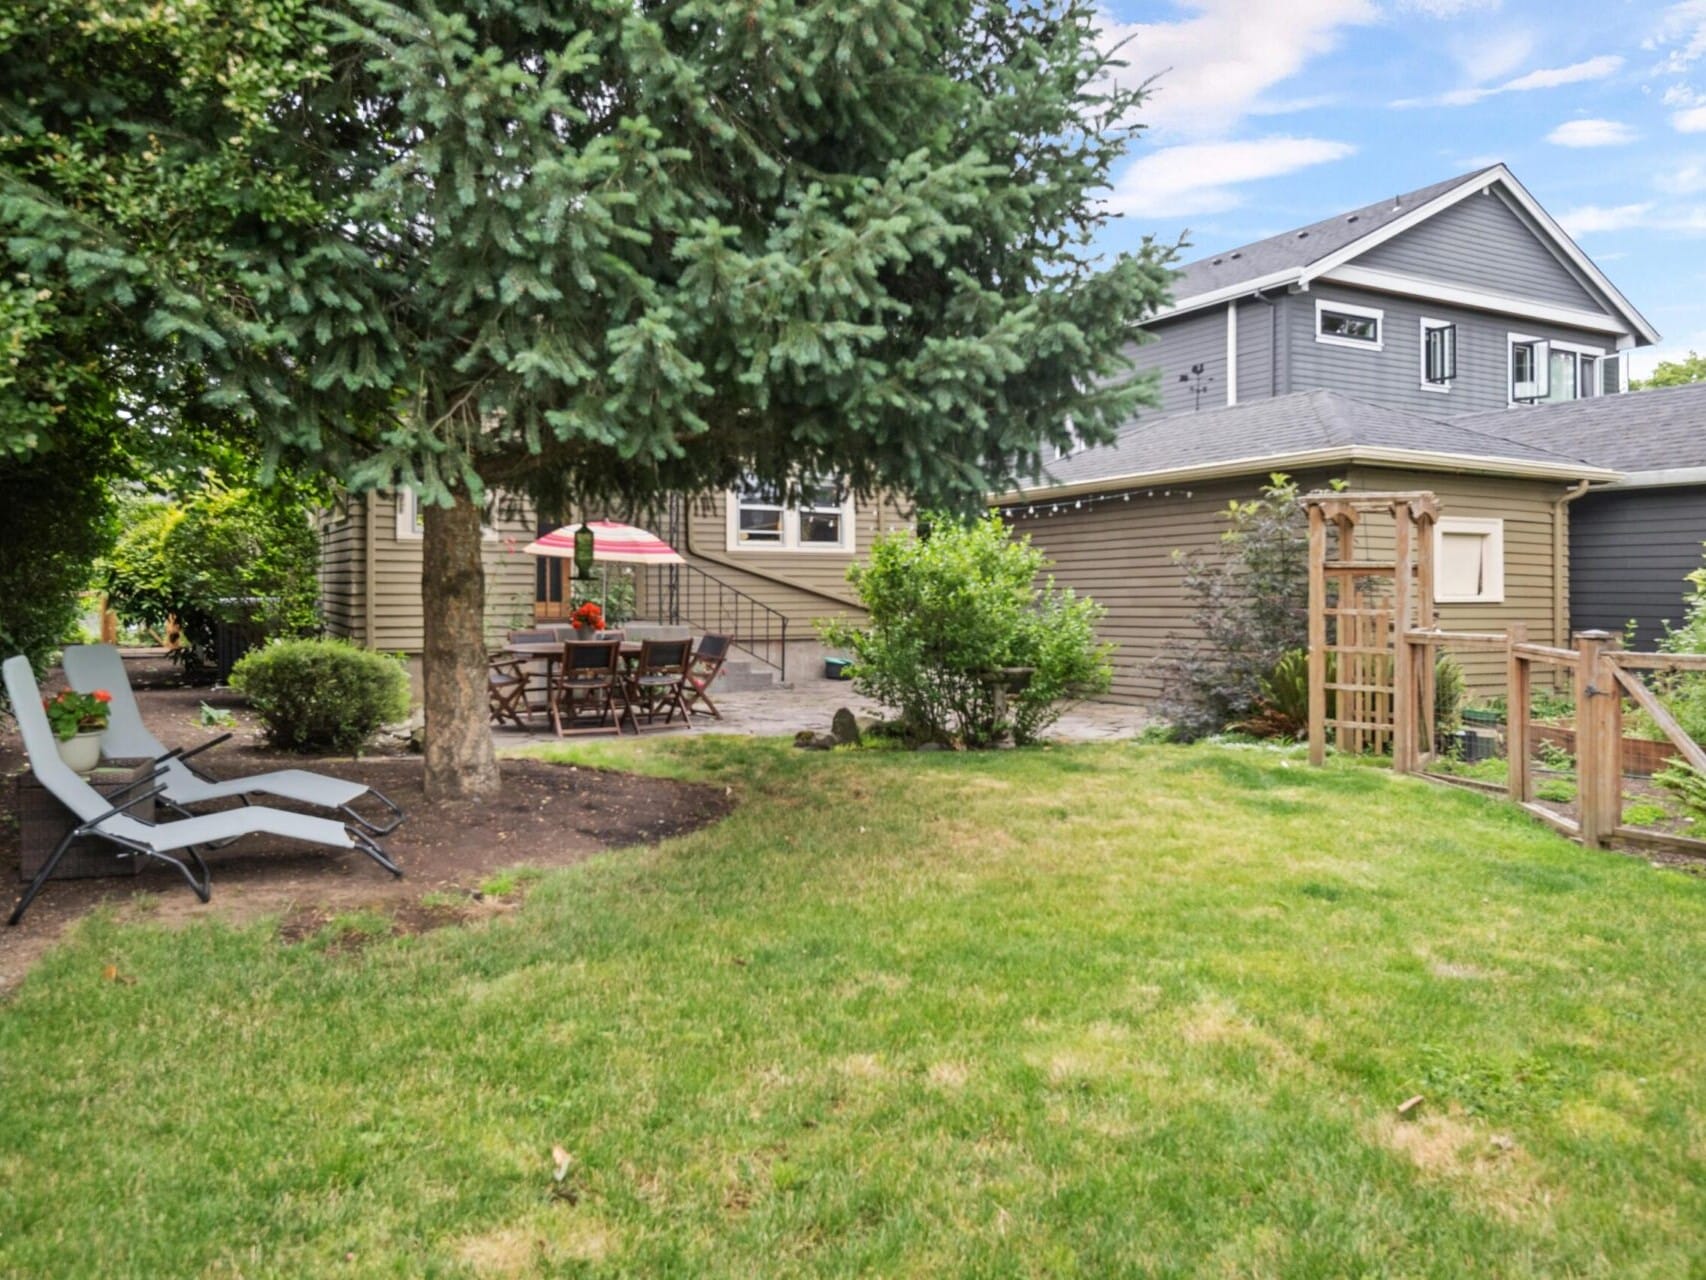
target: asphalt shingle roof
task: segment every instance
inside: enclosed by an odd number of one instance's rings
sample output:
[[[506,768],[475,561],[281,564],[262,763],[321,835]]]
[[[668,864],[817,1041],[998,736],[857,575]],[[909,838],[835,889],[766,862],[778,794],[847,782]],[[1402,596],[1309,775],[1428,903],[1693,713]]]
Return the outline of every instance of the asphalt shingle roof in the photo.
[[[1489,169],[1479,169],[1356,209],[1231,250],[1193,261],[1181,267],[1171,289],[1177,301],[1289,269],[1307,267]]]
[[[1564,450],[1601,466],[1625,472],[1706,467],[1706,384],[1693,384],[1548,405],[1526,406],[1462,416],[1451,420],[1474,430],[1541,447]]]
[[[1378,405],[1328,390],[1314,390],[1272,398],[1157,417],[1141,417],[1122,428],[1112,445],[1087,449],[1049,465],[1043,486],[1070,485],[1250,460],[1254,472],[1268,459],[1312,451],[1353,448],[1410,450],[1466,457],[1569,466],[1590,461],[1571,450],[1508,439],[1460,419],[1438,419]]]

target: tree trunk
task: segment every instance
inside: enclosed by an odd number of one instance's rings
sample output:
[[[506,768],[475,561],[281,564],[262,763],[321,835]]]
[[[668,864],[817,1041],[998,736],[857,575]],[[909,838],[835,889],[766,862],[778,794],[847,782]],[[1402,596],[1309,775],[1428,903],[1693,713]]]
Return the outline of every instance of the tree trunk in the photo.
[[[499,779],[487,708],[482,512],[465,494],[459,492],[454,507],[423,505],[424,545],[422,593],[424,616],[423,676],[425,691],[425,789],[429,801],[490,798],[498,792]]]

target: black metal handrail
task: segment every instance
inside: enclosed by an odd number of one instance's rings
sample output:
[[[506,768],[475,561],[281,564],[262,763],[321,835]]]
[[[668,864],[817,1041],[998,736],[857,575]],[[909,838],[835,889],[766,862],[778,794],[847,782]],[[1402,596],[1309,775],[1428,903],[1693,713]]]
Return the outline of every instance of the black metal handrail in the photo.
[[[690,626],[700,631],[731,636],[732,645],[777,671],[780,679],[786,681],[788,616],[753,596],[692,564],[646,566],[635,571],[640,610],[662,624]]]

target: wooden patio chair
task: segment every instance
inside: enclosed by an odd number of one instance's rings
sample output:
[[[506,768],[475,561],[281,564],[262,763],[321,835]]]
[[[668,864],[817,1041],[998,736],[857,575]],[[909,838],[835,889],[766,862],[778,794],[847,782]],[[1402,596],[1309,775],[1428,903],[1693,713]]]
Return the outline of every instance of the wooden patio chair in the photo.
[[[595,717],[593,728],[608,729],[620,735],[622,716],[631,712],[624,694],[620,668],[620,643],[615,641],[586,641],[566,643],[551,693],[550,710],[554,730],[560,735],[578,728],[588,715]]]
[[[526,712],[531,715],[548,710],[551,693],[551,663],[542,658],[517,658],[522,663],[528,679],[525,701]],[[510,631],[507,637],[510,644],[556,644],[560,640],[553,627]]]
[[[691,714],[684,693],[691,656],[691,642],[687,640],[647,640],[642,643],[638,658],[626,681],[630,706],[636,715],[635,727],[638,732],[637,714],[643,709],[648,724],[653,723],[658,712],[667,708],[665,724],[671,723],[678,710],[686,726],[692,728]]]
[[[489,716],[494,725],[512,722],[519,727],[526,728],[522,715],[527,709],[527,695],[530,684],[526,661],[519,657],[502,653],[488,654],[487,681]]]
[[[721,672],[732,644],[732,637],[719,634],[706,634],[700,640],[689,663],[684,684],[683,697],[690,710],[721,720],[720,712],[709,695],[709,688]],[[705,711],[698,712],[701,703]]]

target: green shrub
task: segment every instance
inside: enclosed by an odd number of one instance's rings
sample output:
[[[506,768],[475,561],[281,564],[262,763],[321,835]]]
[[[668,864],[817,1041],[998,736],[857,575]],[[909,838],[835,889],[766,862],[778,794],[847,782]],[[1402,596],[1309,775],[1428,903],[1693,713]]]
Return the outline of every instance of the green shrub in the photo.
[[[1676,794],[1695,817],[1706,819],[1706,775],[1687,762],[1679,759],[1673,761],[1662,770],[1654,775],[1653,780]]]
[[[1260,719],[1264,710],[1264,685],[1275,677],[1287,654],[1306,647],[1308,628],[1308,552],[1307,519],[1298,487],[1286,474],[1274,473],[1257,499],[1228,504],[1219,555],[1176,556],[1183,570],[1185,591],[1192,601],[1194,634],[1170,636],[1166,654],[1153,665],[1162,686],[1158,709],[1175,726],[1182,741],[1191,741]]]
[[[1010,738],[1021,744],[1030,742],[1057,719],[1066,702],[1104,692],[1111,682],[1110,645],[1097,641],[1094,628],[1104,612],[1097,604],[1039,579],[1048,563],[1027,538],[1013,538],[997,515],[967,522],[931,513],[926,539],[906,530],[877,538],[867,565],[854,565],[847,574],[869,615],[866,627],[840,621],[826,623],[821,631],[827,644],[853,653],[852,676],[856,690],[898,711],[909,737],[917,741],[957,741],[976,748]],[[1001,672],[1028,667],[1028,684],[1003,689]]]
[[[185,658],[193,667],[210,655],[218,622],[257,626],[269,637],[300,636],[318,631],[318,538],[308,517],[309,495],[299,484],[282,483],[274,489],[210,487],[178,505],[156,497],[132,501],[124,532],[105,565],[104,582],[112,608],[127,622],[142,624],[162,633],[169,618],[175,618],[185,641]]]
[[[360,748],[380,726],[403,719],[409,710],[409,682],[400,660],[336,640],[288,640],[275,642],[240,659],[231,673],[231,685],[243,693],[266,726],[267,739],[274,745],[294,751],[353,751]]]
[[[1462,713],[1466,696],[1466,685],[1462,668],[1452,655],[1442,652],[1435,661],[1435,734],[1454,734],[1463,726]]]

